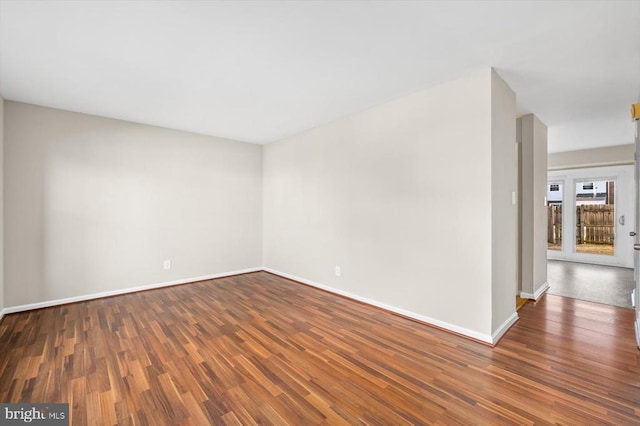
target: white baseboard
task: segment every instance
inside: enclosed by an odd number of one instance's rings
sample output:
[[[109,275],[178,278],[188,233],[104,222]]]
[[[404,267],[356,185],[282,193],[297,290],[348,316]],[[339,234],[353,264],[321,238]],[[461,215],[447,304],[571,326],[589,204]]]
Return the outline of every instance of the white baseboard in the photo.
[[[492,344],[496,344],[511,327],[516,322],[517,322],[519,318],[516,311],[492,334]]]
[[[0,313],[0,319],[6,314],[14,313],[37,309],[54,306],[108,297],[148,290],[200,281],[214,279],[254,272],[262,271],[263,267],[256,267],[247,269],[214,274],[183,279],[166,282],[152,284],[109,291],[60,299],[46,301],[4,308]]]
[[[264,271],[327,291],[336,294],[399,314],[406,317],[486,343],[494,345],[518,319],[517,313],[513,313],[492,335],[482,333],[422,315],[393,306],[324,285],[299,277],[269,268],[261,267],[247,269],[189,278],[122,289],[47,301],[4,308],[0,312],[0,322],[4,315],[14,313],[84,301],[154,289],[200,281],[226,277],[260,271]],[[541,295],[549,286],[545,282],[546,288],[542,288]]]
[[[634,268],[633,263],[623,262],[609,262],[596,259],[589,259],[585,260],[580,258],[576,259],[564,257],[554,257],[553,254],[557,253],[557,250],[547,250],[548,255],[546,259],[550,260],[567,262],[571,263],[575,263],[595,265],[608,266],[615,267],[632,269]],[[599,256],[602,257],[614,257],[612,256]]]
[[[264,271],[305,284],[336,294],[399,314],[403,316],[447,330],[491,345],[494,345],[499,339],[518,318],[516,312],[492,335],[485,334],[432,318],[409,311],[380,302],[337,289],[286,273],[280,271],[265,267]]]
[[[533,294],[531,293],[521,292],[520,297],[524,299],[531,299],[537,301],[550,287],[548,282],[544,282]]]

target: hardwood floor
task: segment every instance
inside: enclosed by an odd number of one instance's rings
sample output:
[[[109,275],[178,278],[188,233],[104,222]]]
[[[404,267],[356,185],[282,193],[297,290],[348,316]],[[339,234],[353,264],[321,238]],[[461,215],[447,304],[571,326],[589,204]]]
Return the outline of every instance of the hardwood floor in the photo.
[[[520,296],[516,296],[516,311],[519,311],[529,300],[529,299],[518,297]]]
[[[261,272],[9,315],[0,322],[0,402],[69,402],[73,425],[145,424],[332,424],[640,424],[640,352],[635,348],[632,310],[546,295],[538,303],[528,303],[519,310],[520,320],[494,349],[386,312],[265,273]]]

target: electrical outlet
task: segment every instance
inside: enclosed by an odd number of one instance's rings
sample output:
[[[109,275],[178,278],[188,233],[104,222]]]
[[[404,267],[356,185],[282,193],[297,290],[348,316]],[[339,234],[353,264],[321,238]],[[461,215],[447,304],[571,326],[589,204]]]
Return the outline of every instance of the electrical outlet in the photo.
[[[170,269],[171,267],[171,260],[164,260],[163,264],[163,268],[166,270]]]
[[[335,266],[335,276],[339,277],[340,275],[341,277],[341,267],[339,266]]]

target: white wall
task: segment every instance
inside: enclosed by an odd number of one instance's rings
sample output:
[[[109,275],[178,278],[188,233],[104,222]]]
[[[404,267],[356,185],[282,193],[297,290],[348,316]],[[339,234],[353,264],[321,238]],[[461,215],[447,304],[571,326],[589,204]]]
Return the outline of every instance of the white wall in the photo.
[[[520,279],[521,285],[521,297],[532,298],[547,286],[547,253],[546,244],[547,222],[547,209],[545,205],[545,198],[547,191],[547,127],[540,119],[531,113],[518,119],[518,140],[520,141],[522,154],[520,162],[521,200],[521,242],[519,248],[521,255]]]
[[[255,145],[13,102],[5,102],[5,306],[14,306],[245,269],[262,266],[262,146]],[[172,259],[172,269],[163,270],[164,259]]]
[[[547,210],[545,199],[547,188],[547,167],[548,153],[547,149],[548,145],[548,130],[546,125],[534,115],[533,126],[533,143],[534,147],[533,152],[534,157],[533,196],[534,223],[533,250],[534,255],[533,260],[533,294],[538,294],[539,290],[548,286],[547,277],[547,258],[546,254],[547,248]]]
[[[549,170],[594,167],[600,166],[623,165],[634,164],[635,144],[627,144],[607,147],[572,151],[552,153],[548,154],[548,166]]]
[[[511,203],[511,192],[515,190],[515,165],[507,165],[503,173],[492,169],[492,164],[504,169],[504,160],[515,161],[515,104],[512,91],[487,68],[448,83],[386,103],[281,141],[266,145],[264,151],[264,264],[269,268],[440,322],[468,335],[485,339],[495,330],[494,324],[515,311],[515,209]],[[502,217],[494,209],[506,207],[507,228],[514,227],[507,237],[491,230]],[[495,90],[500,96],[492,114],[492,94]],[[505,290],[505,295],[491,297],[494,284],[497,291]],[[341,277],[334,274],[335,265],[341,266]],[[492,142],[492,129],[501,135]],[[492,259],[493,255],[504,255],[505,259]]]
[[[512,197],[516,195],[517,187],[516,126],[516,95],[496,72],[491,70],[491,184],[492,238],[491,242],[492,252],[492,325],[491,329],[494,333],[514,314],[517,277],[517,201]]]
[[[4,299],[4,221],[3,219],[4,203],[3,181],[5,169],[3,156],[4,152],[4,100],[0,96],[0,319],[2,316],[2,311],[5,306]]]

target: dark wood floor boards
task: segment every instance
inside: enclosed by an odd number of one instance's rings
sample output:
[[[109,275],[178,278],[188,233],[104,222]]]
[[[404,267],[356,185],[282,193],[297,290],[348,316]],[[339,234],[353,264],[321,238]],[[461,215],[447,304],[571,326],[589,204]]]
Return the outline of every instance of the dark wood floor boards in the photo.
[[[361,304],[262,272],[8,315],[0,324],[0,400],[10,402],[70,402],[73,425],[254,424],[598,424],[640,424],[640,352],[635,348],[632,310],[546,295],[538,303],[528,303],[519,310],[520,320],[494,348]]]

